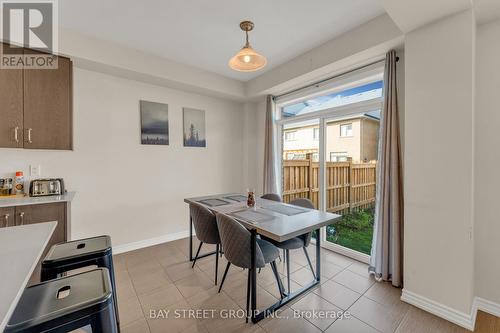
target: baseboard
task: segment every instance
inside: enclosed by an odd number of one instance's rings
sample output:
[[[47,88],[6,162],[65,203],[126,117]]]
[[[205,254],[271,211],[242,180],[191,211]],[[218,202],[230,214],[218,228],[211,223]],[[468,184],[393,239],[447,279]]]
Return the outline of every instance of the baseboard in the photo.
[[[476,296],[474,298],[470,314],[464,313],[432,300],[407,290],[403,288],[401,300],[442,318],[458,325],[472,331],[474,330],[476,319],[478,309],[479,310],[483,311],[495,316],[500,317],[500,304]]]
[[[443,304],[437,302],[430,299],[407,290],[403,289],[402,293],[401,300],[449,321],[467,329],[473,331],[474,328],[473,315],[462,312],[456,310]]]
[[[147,247],[180,239],[189,237],[189,230],[179,232],[170,234],[168,234],[157,237],[152,238],[134,242],[115,246],[111,249],[113,250],[113,254],[117,254],[131,251]]]
[[[480,297],[475,297],[473,305],[473,309],[477,310],[475,311],[476,313],[478,309],[482,311],[498,317],[500,317],[500,304],[490,301]]]

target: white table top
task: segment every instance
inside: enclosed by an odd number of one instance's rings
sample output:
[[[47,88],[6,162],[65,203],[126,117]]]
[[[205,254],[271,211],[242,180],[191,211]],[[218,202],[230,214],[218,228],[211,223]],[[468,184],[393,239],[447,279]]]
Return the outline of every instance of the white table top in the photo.
[[[57,225],[56,221],[40,223],[18,226],[4,228],[0,228],[0,332],[2,332],[7,324],[35,268]]]
[[[246,201],[238,202],[226,198],[229,196],[238,194],[221,194],[202,197],[188,198],[183,200],[187,203],[196,203],[201,204],[216,213],[222,213],[233,217],[249,229],[255,229],[258,233],[275,240],[281,242],[334,223],[342,217],[339,215],[295,206],[264,199],[256,198],[256,204],[254,208],[247,208]],[[270,209],[273,205],[282,205],[294,209],[298,208],[304,212],[293,215],[288,215],[276,212]],[[229,203],[217,206],[209,206],[199,202],[205,199],[220,199]]]

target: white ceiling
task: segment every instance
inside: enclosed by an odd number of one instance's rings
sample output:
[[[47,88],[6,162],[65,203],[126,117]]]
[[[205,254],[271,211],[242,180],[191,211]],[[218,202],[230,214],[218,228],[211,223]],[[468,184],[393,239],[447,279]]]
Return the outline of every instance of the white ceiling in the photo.
[[[382,0],[256,0],[250,1],[230,0],[65,0],[59,2],[59,23],[61,27],[71,29],[87,35],[117,43],[243,81],[249,80],[383,13]],[[244,44],[244,34],[239,28],[239,22],[247,19],[253,21],[256,26],[250,37],[250,42],[255,49],[267,57],[268,65],[262,70],[252,73],[239,73],[228,68],[227,62]]]
[[[383,5],[387,12],[402,31],[406,33],[445,16],[462,11],[471,7],[471,0],[383,0]],[[500,0],[492,0],[495,1],[500,1]]]
[[[500,0],[474,0],[474,6],[476,14],[476,21],[480,24],[486,23],[496,19],[500,18]]]

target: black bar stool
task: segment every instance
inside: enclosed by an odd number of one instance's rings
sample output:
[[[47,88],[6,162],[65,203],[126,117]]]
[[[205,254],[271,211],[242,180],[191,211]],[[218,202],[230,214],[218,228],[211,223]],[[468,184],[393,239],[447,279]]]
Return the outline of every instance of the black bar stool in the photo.
[[[116,321],[119,328],[119,319],[114,272],[112,254],[111,238],[106,235],[77,240],[53,245],[44,259],[41,266],[41,282],[57,278],[62,274],[68,271],[94,265],[98,267],[104,267],[108,269],[113,293],[113,298],[116,317]]]
[[[118,332],[116,320],[112,289],[108,268],[99,268],[90,271],[44,282],[25,289],[17,306],[5,329],[5,333],[21,332],[25,333],[52,332],[67,332],[90,325],[93,332],[114,333]]]

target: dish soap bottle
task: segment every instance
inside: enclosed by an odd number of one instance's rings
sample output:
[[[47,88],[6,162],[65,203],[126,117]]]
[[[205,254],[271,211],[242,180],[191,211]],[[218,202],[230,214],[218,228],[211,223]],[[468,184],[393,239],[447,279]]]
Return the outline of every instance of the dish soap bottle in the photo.
[[[19,195],[23,195],[24,193],[24,179],[23,172],[21,171],[17,171],[15,175],[15,194]]]

